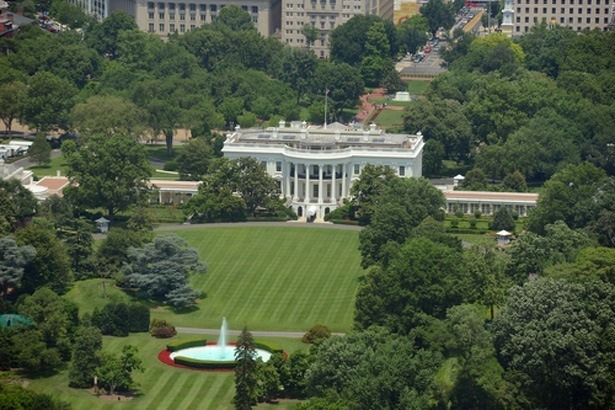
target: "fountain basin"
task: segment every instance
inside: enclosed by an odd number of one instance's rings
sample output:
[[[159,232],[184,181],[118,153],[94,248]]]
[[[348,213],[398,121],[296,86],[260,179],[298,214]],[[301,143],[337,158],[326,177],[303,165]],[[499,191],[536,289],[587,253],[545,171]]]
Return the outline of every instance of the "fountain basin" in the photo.
[[[171,360],[172,358],[175,362],[178,357],[202,361],[227,362],[235,362],[234,352],[235,354],[235,346],[231,345],[224,346],[212,345],[208,345],[206,346],[192,347],[178,350],[170,354]],[[256,349],[256,358],[261,358],[264,362],[268,361],[272,354],[272,353],[263,349]]]

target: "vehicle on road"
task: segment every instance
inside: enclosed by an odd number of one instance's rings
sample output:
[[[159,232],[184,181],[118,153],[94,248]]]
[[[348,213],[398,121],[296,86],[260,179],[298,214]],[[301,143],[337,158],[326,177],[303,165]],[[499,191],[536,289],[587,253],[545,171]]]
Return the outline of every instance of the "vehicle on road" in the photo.
[[[430,45],[426,45],[424,49],[425,54],[426,53],[430,53],[432,51],[432,47]]]

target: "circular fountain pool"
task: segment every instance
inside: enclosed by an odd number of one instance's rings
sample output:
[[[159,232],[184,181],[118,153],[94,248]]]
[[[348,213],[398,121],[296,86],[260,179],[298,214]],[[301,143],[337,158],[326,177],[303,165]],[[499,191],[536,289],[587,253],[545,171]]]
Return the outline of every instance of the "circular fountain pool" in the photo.
[[[212,345],[202,346],[182,349],[171,353],[170,356],[175,362],[175,357],[183,357],[196,360],[209,361],[229,362],[235,360],[234,354],[235,352],[235,347],[231,345],[224,346]],[[264,362],[268,361],[272,354],[266,350],[256,349],[256,358],[261,358]]]

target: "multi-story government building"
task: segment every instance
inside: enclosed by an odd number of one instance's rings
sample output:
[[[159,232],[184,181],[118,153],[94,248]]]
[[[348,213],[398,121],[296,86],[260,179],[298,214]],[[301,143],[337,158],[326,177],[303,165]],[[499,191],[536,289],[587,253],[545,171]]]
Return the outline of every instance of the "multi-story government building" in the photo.
[[[204,24],[208,24],[215,20],[220,10],[227,5],[234,4],[238,5],[250,14],[257,29],[264,36],[271,36],[279,29],[280,13],[280,0],[241,0],[237,1],[219,0],[160,0],[156,1],[146,0],[72,0],[90,14],[94,15],[101,20],[109,16],[113,11],[120,10],[125,12],[134,17],[140,30],[157,34],[163,37],[175,32],[184,33]]]
[[[615,17],[615,8],[613,4],[614,0],[505,0],[504,5],[502,30],[514,36],[519,36],[528,32],[535,25],[545,22],[550,26],[557,25],[568,27],[576,31],[599,29],[605,31]]]
[[[237,127],[234,133],[228,134],[222,150],[225,156],[231,159],[242,157],[253,157],[264,164],[268,173],[277,181],[281,195],[297,214],[301,218],[321,220],[326,214],[342,205],[342,200],[349,197],[352,184],[358,179],[363,168],[368,164],[390,167],[398,176],[408,178],[421,176],[422,164],[423,139],[420,133],[416,135],[402,134],[387,134],[373,125],[367,130],[337,123],[330,124],[326,126],[309,126],[305,123],[292,122],[289,128],[282,120],[279,127],[270,127],[266,129],[241,129]]]

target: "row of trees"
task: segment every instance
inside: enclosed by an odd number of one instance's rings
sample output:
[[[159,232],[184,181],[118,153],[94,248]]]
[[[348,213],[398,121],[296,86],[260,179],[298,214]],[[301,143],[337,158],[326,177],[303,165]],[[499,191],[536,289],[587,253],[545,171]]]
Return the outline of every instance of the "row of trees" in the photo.
[[[567,165],[588,161],[612,174],[614,169],[612,148],[608,143],[612,140],[613,118],[612,61],[611,49],[615,38],[612,32],[591,31],[578,34],[559,26],[551,28],[539,25],[521,39],[514,41],[498,34],[477,38],[469,34],[461,38],[443,57],[451,64],[450,72],[440,76],[432,82],[425,99],[415,102],[409,107],[404,128],[408,132],[422,131],[426,139],[426,174],[441,175],[441,159],[448,159],[479,168],[487,178],[501,179],[516,172],[521,173],[526,180],[544,181]]]

